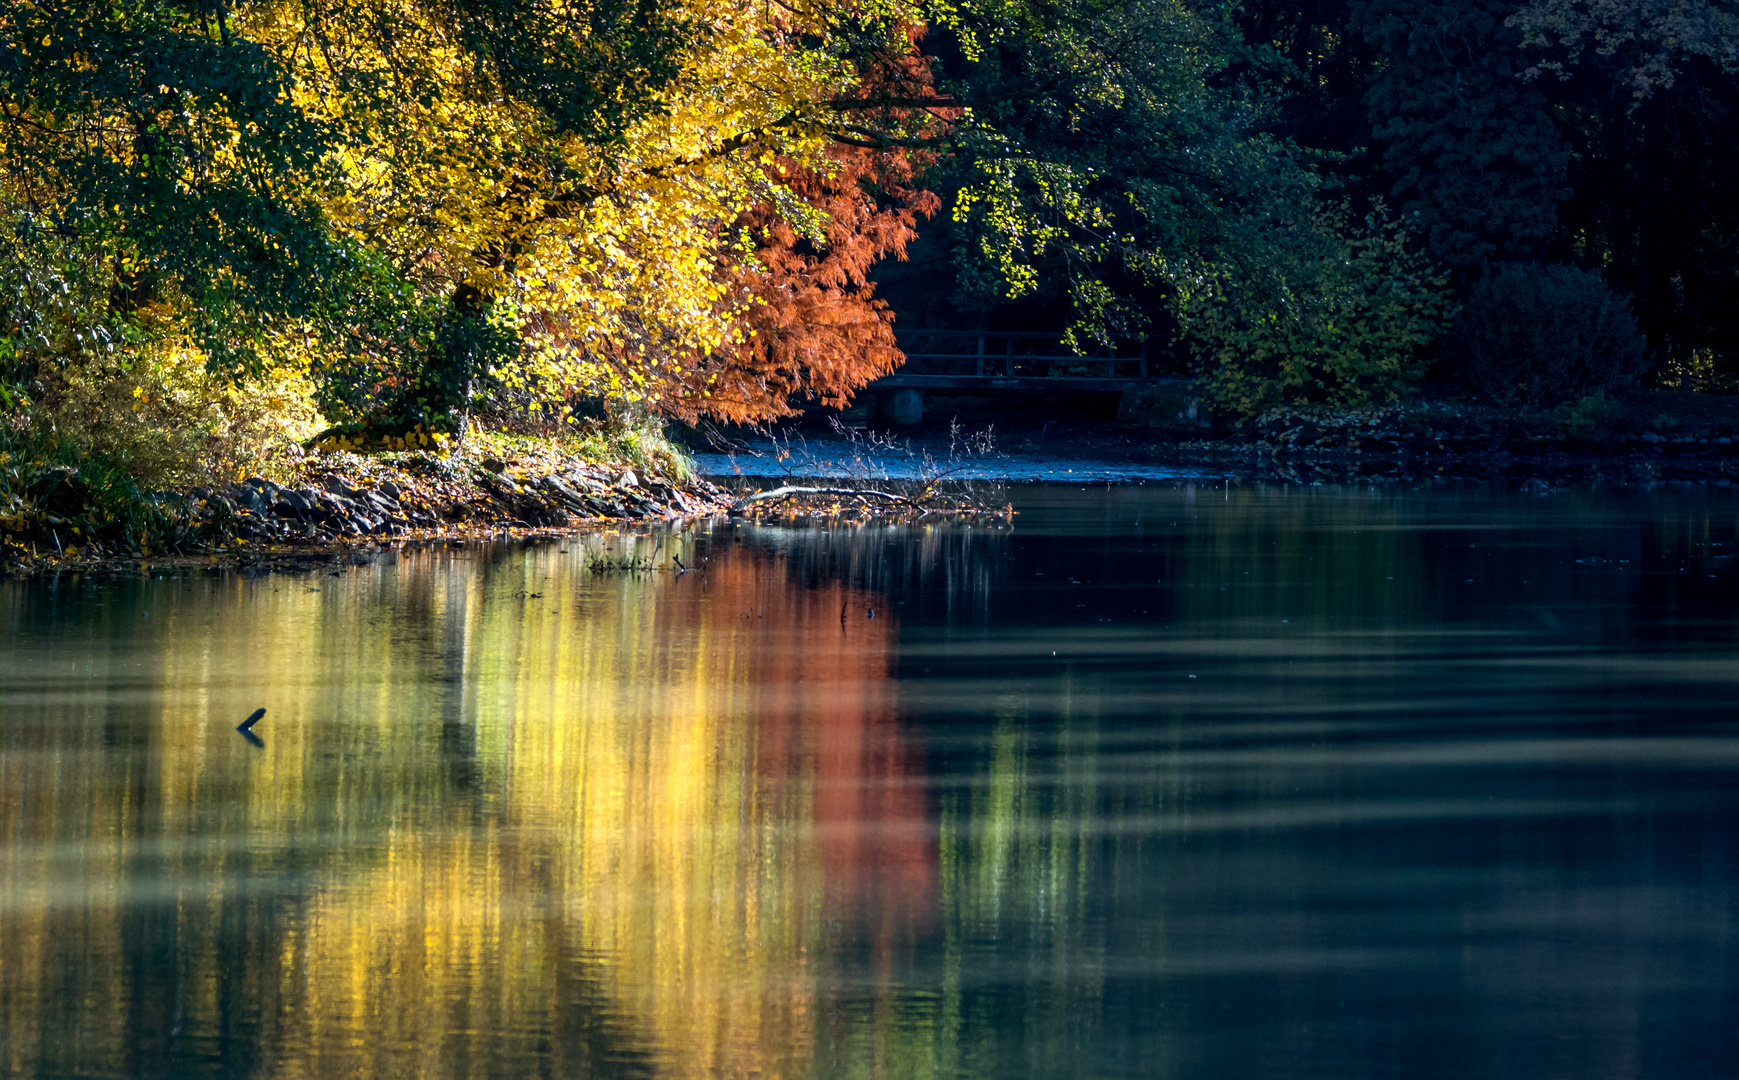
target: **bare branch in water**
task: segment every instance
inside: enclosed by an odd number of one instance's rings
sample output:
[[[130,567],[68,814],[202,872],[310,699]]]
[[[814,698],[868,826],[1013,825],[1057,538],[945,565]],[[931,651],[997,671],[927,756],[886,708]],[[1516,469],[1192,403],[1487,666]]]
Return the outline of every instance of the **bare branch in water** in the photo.
[[[877,498],[921,509],[922,505],[918,500],[891,493],[868,489],[785,485],[776,489],[752,494],[738,500],[729,508],[734,513],[755,502],[768,501],[799,495],[818,496],[832,496],[863,499],[868,498]]]
[[[835,418],[832,432],[841,441],[811,443],[800,430],[786,433],[764,428],[758,433],[765,442],[758,450],[748,445],[730,448],[734,466],[736,450],[754,455],[763,469],[771,465],[783,487],[742,497],[730,510],[734,513],[763,513],[776,504],[809,503],[807,509],[840,512],[965,515],[1008,512],[1004,482],[982,477],[990,460],[998,456],[992,429],[969,433],[956,422],[950,424],[947,446],[936,452],[898,436],[848,429]],[[826,499],[835,500],[830,507],[817,507],[813,503]]]

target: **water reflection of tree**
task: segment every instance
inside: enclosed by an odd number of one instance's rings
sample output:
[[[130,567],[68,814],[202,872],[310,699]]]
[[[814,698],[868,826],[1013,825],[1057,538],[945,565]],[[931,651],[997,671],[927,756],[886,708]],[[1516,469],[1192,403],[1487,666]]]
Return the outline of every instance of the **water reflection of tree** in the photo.
[[[153,667],[138,698],[63,699],[32,726],[10,726],[0,765],[16,800],[0,803],[7,888],[0,932],[0,1014],[8,1070],[189,1072],[426,1073],[521,1072],[531,1061],[560,1075],[794,1073],[812,1061],[819,957],[829,944],[884,954],[934,923],[935,846],[888,695],[890,618],[839,620],[882,601],[833,582],[793,591],[783,566],[756,558],[712,560],[704,575],[586,577],[576,560],[548,551],[486,568],[444,568],[438,555],[393,573],[265,584],[153,588],[154,634],[125,630],[76,661],[100,683],[123,684],[141,656]],[[249,759],[224,718],[257,695],[271,704],[267,751]],[[145,740],[121,755],[100,746],[104,727]]]
[[[882,524],[876,522],[831,529],[825,521],[796,520],[789,523],[742,525],[709,538],[709,546],[736,546],[777,558],[794,584],[809,589],[830,582],[842,582],[890,601],[905,600],[952,619],[980,620],[987,614],[998,582],[1005,576],[1000,561],[1014,532],[1006,523],[961,524],[952,522]]]
[[[1191,750],[1317,706],[1395,700],[1462,677],[1426,664],[1370,667],[1370,656],[1418,647],[1411,633],[1522,618],[1529,635],[1631,635],[1661,612],[1730,640],[1732,512],[1690,496],[1634,508],[1613,496],[1370,497],[1303,491],[1275,495],[1156,493],[1107,516],[1150,521],[1141,531],[868,527],[849,533],[791,526],[736,526],[674,542],[690,573],[591,575],[573,550],[479,561],[426,552],[391,572],[276,578],[0,589],[0,629],[41,644],[0,660],[0,1073],[549,1073],[553,1075],[1070,1075],[1107,1031],[1133,1049],[1168,1045],[1147,999],[1117,993],[1119,966],[1164,964],[1166,890],[1216,858],[1155,840],[1190,803],[1265,806],[1293,765],[1186,774]],[[967,633],[923,653],[924,635],[995,623],[999,651],[1085,597],[1151,610],[1147,624],[1089,622],[1092,665],[974,652]],[[967,687],[916,736],[889,669],[903,650],[902,673],[921,663]],[[1155,749],[1154,773],[1108,775],[1107,761],[1132,724]],[[1555,631],[1530,614],[1523,578],[1568,601]],[[1236,675],[1210,699],[1183,678],[1180,656]],[[271,707],[258,754],[229,731],[256,704]],[[1493,702],[1541,676],[1500,668],[1481,691]],[[1723,577],[1708,587],[1674,573],[1695,558]],[[1287,660],[1324,656],[1313,688]],[[1121,1066],[1158,1075],[1177,1064],[1143,1056]],[[1349,792],[1325,756],[1318,789]]]

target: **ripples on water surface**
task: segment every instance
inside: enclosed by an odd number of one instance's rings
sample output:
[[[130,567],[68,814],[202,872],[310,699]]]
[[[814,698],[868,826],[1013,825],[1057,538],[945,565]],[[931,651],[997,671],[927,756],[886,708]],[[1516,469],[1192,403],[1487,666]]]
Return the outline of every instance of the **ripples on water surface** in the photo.
[[[702,568],[690,574],[598,572],[585,543],[419,553],[328,577],[192,575],[120,582],[69,578],[0,583],[0,1076],[1103,1077],[1727,1077],[1739,1059],[1735,503],[1731,491],[1568,493],[1049,487],[1025,490],[1014,528],[732,526],[606,544]],[[259,704],[263,749],[232,731]]]

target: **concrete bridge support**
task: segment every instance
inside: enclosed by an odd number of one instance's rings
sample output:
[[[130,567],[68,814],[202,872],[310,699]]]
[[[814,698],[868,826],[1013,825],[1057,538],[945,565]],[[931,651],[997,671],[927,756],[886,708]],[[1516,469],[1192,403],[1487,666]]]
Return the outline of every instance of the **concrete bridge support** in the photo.
[[[878,426],[897,428],[914,427],[922,421],[924,390],[910,387],[897,387],[880,391],[876,394],[876,417]]]

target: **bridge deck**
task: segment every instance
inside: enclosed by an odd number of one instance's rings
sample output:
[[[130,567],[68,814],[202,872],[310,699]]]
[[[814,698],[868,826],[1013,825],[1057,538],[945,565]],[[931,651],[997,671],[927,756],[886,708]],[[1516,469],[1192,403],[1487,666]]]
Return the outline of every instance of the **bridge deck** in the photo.
[[[1062,350],[1060,334],[1035,332],[941,331],[900,330],[896,336],[908,359],[901,369],[872,383],[869,388],[969,392],[1111,392],[1173,380],[1151,376],[1146,342],[1130,353],[1108,348],[1102,355],[1080,355]]]

